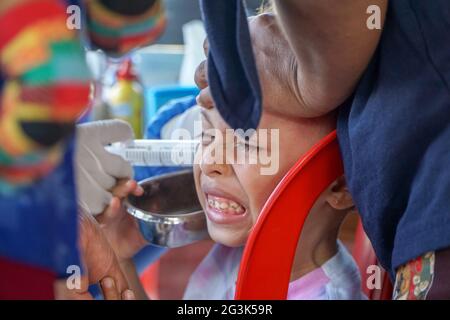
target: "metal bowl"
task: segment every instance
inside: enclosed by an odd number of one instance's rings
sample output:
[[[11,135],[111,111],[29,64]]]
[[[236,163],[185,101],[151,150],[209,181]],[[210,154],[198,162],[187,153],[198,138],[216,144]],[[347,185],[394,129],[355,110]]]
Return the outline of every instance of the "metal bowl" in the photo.
[[[128,212],[137,219],[142,234],[147,241],[152,244],[164,247],[174,248],[186,245],[208,238],[206,222],[206,218],[198,199],[195,187],[194,179],[192,170],[184,170],[179,172],[161,175],[144,180],[138,183],[144,188],[144,193],[141,197],[129,196],[125,203]]]

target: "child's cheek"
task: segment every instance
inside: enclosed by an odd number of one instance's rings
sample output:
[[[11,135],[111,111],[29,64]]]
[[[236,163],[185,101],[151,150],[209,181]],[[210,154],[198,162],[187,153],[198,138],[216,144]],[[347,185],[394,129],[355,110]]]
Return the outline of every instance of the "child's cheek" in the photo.
[[[202,189],[201,188],[201,170],[199,165],[194,163],[193,170],[195,185],[196,190],[199,201],[203,209],[205,209],[205,203]]]

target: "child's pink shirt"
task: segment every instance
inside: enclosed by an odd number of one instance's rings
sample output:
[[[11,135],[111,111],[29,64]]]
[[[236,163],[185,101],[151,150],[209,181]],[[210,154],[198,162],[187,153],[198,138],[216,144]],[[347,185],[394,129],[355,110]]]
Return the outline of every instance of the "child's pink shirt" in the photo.
[[[322,265],[321,267],[314,270],[289,284],[288,295],[287,300],[341,300],[348,299],[352,300],[367,299],[361,290],[361,283],[359,271],[353,259],[343,245],[338,243],[338,253]],[[240,261],[243,251],[243,247],[236,248],[232,248],[216,244],[192,274],[185,292],[184,299],[196,299],[207,300],[211,299],[224,300],[230,300],[234,298],[235,287]]]

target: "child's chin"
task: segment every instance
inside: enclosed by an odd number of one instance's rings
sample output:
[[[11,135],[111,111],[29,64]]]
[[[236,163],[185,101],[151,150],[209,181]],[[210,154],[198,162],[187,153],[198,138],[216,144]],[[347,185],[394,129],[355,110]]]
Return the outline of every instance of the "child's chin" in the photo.
[[[247,239],[247,235],[246,234],[241,236],[240,234],[229,234],[233,231],[227,230],[215,230],[217,229],[212,230],[210,230],[214,228],[207,227],[211,238],[214,242],[230,247],[239,247],[245,245]]]

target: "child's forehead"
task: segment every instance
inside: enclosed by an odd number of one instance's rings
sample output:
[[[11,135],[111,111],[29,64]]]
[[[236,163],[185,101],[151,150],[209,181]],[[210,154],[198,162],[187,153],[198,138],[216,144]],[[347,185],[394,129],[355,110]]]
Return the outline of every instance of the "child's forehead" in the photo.
[[[263,110],[260,122],[257,129],[280,129],[289,128],[297,126],[301,126],[301,120],[286,116],[282,114],[270,112]],[[202,108],[201,110],[202,120],[209,124],[213,128],[224,131],[231,128],[225,121],[220,114],[216,107],[210,109]],[[238,127],[233,129],[239,129]]]

